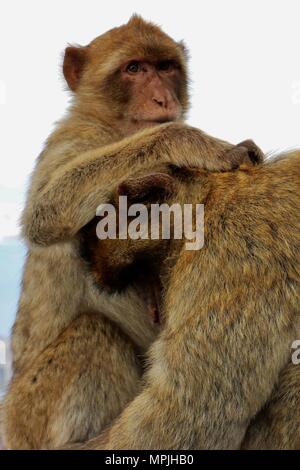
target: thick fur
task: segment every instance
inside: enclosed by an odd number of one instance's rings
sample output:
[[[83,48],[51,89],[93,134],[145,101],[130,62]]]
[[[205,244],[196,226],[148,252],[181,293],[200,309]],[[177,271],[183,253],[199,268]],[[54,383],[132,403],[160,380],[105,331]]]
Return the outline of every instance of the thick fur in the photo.
[[[71,442],[78,439],[83,440],[94,435],[104,426],[110,424],[118,412],[123,410],[125,404],[137,393],[141,369],[134,346],[118,328],[97,314],[81,314],[71,322],[43,352],[30,363],[13,379],[5,404],[6,424],[6,433],[15,448],[30,449],[41,448],[41,442],[44,448],[52,448],[58,446],[63,442]]]
[[[186,179],[177,180],[177,190],[168,203],[205,203],[205,247],[198,251],[185,251],[181,242],[175,241],[165,247],[165,260],[162,264],[161,273],[165,290],[163,312],[166,322],[161,335],[152,346],[149,361],[151,366],[146,375],[142,391],[126,408],[116,422],[99,437],[78,448],[88,449],[239,449],[300,449],[300,366],[291,364],[291,343],[300,336],[300,152],[295,152],[257,168],[248,166],[232,173],[212,174],[197,170]],[[139,244],[131,240],[123,242],[120,262],[128,250],[132,260],[134,246],[138,257],[153,246],[153,257],[157,251],[157,241],[146,240]]]
[[[12,337],[14,375],[5,400],[3,420],[5,445],[9,448],[28,448],[53,447],[96,435],[135,396],[140,369],[139,361],[133,355],[133,349],[143,354],[159,331],[149,317],[145,303],[133,287],[121,295],[110,296],[97,287],[89,272],[89,268],[80,255],[79,232],[95,215],[98,205],[108,200],[112,189],[123,179],[156,168],[163,162],[198,166],[213,170],[229,170],[248,158],[247,152],[242,155],[231,145],[211,137],[182,123],[188,103],[185,55],[183,48],[154,25],[134,16],[128,24],[114,29],[99,37],[86,47],[65,49],[64,73],[69,86],[74,93],[72,104],[67,115],[58,125],[49,138],[34,170],[22,221],[23,233],[28,249],[18,311]],[[181,111],[178,122],[159,125],[143,130],[137,125],[134,134],[127,112],[131,92],[119,86],[118,69],[124,61],[141,56],[148,60],[171,58],[177,62],[182,77],[176,91]],[[85,312],[94,315],[90,327]],[[74,350],[74,334],[80,353]],[[80,374],[85,360],[85,372]]]

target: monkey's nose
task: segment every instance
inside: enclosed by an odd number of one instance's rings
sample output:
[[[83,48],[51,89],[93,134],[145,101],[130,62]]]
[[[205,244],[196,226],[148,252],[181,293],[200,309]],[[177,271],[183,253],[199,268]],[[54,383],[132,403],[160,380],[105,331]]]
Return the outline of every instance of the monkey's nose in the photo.
[[[153,101],[161,107],[166,107],[166,100],[164,98],[160,97],[153,97]]]

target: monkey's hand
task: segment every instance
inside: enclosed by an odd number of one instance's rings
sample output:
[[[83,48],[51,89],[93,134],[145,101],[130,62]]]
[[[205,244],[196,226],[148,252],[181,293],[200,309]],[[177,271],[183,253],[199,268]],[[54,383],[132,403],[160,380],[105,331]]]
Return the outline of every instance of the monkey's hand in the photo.
[[[201,168],[216,172],[223,171],[230,171],[236,169],[242,164],[256,165],[263,161],[263,153],[252,140],[246,140],[235,146],[219,139],[213,138],[199,129],[176,123],[174,123],[164,128],[158,143],[160,149],[168,159],[176,164]]]
[[[254,165],[262,163],[264,159],[264,155],[261,149],[250,139],[243,141],[231,149],[227,151],[226,156],[227,159],[232,160],[233,165],[240,166],[241,163],[249,163]]]

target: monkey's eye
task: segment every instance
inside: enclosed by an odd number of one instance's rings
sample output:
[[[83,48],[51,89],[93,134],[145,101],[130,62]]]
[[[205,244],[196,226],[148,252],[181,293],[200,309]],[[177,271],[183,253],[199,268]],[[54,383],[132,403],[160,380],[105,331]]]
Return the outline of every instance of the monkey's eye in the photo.
[[[131,73],[131,74],[138,73],[140,70],[140,65],[138,61],[133,61],[129,63],[126,68],[126,72]]]
[[[173,63],[171,60],[164,60],[166,61],[162,61],[157,64],[157,70],[165,72],[171,71],[171,68],[172,70],[174,64]]]

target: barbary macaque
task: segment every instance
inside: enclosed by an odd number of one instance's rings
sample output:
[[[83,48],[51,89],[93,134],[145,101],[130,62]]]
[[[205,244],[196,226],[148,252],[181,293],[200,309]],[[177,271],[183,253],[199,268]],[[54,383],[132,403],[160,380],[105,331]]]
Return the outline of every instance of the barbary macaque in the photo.
[[[124,272],[131,282],[138,281],[138,272],[133,267],[141,259],[147,260],[147,267],[153,269],[160,280],[163,291],[161,309],[164,320],[162,332],[150,349],[149,368],[145,375],[143,388],[138,396],[127,406],[118,419],[97,438],[77,447],[85,449],[300,449],[300,366],[292,363],[291,345],[300,335],[300,150],[256,167],[244,165],[234,172],[210,173],[205,170],[166,167],[164,179],[160,173],[125,181],[119,186],[114,199],[117,207],[119,195],[126,191],[129,201],[138,202],[138,187],[141,193],[141,202],[147,203],[146,191],[150,191],[149,200],[153,201],[153,190],[157,193],[157,199],[170,205],[180,204],[183,212],[184,204],[205,204],[204,247],[197,251],[186,251],[183,240],[152,240],[150,231],[148,239],[134,240],[96,240],[92,248],[90,258],[96,281],[104,279],[107,286],[113,289],[124,288]]]
[[[22,219],[22,231],[28,249],[17,316],[12,335],[13,361],[13,376],[4,404],[3,419],[5,447],[16,449],[54,448],[69,442],[82,441],[95,436],[116,417],[137,393],[143,368],[140,359],[160,330],[152,293],[149,301],[141,294],[146,288],[130,286],[124,293],[109,294],[95,283],[88,264],[82,256],[81,230],[95,217],[97,207],[109,199],[112,189],[124,179],[157,169],[164,162],[180,165],[193,166],[219,172],[232,170],[244,162],[254,164],[261,161],[262,154],[250,140],[235,146],[209,136],[183,123],[188,106],[186,53],[183,45],[174,41],[157,27],[134,15],[127,24],[110,30],[84,47],[66,47],[63,65],[64,76],[74,98],[67,114],[49,137],[34,170]]]

